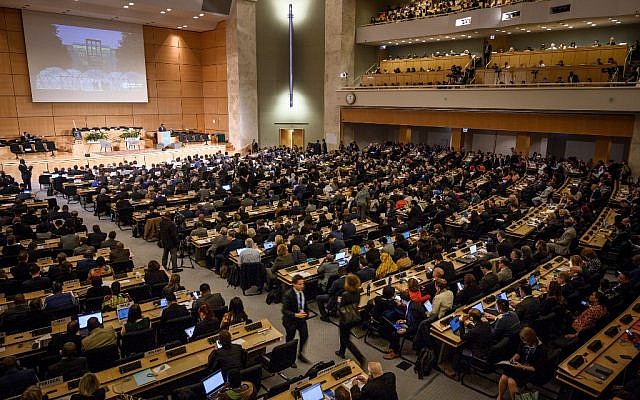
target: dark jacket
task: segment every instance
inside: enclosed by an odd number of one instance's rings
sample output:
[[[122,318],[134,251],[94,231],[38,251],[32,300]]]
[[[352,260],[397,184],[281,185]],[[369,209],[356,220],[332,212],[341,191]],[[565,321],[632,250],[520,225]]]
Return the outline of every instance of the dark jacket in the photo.
[[[516,313],[517,313],[521,323],[525,325],[531,325],[540,315],[540,303],[536,298],[530,295],[522,299],[522,300],[515,308]]]
[[[296,323],[296,320],[301,320],[294,315],[300,311],[298,304],[298,299],[295,291],[291,288],[285,292],[282,298],[282,321],[284,326],[290,326]],[[305,295],[304,307],[304,311],[308,313],[308,303],[309,299]]]
[[[358,385],[353,385],[351,389],[351,396],[353,400],[398,400],[398,396],[396,390],[396,378],[394,374],[390,372],[387,372],[376,378],[370,378],[361,390]]]
[[[161,323],[165,323],[170,320],[190,315],[190,314],[186,307],[182,305],[175,303],[171,303],[173,304],[169,304],[167,308],[163,310],[161,317]]]
[[[237,369],[243,369],[246,362],[246,353],[240,345],[236,344],[232,344],[229,348],[214,349],[210,354],[208,360],[208,370],[212,372],[221,369],[225,377],[230,370]]]
[[[465,343],[465,347],[471,350],[472,354],[476,357],[483,359],[487,359],[492,338],[491,325],[487,322],[481,322],[468,329],[466,328],[464,324],[461,324],[460,337]]]
[[[65,381],[81,377],[86,372],[88,372],[87,359],[84,357],[73,357],[69,358],[64,358],[52,365],[48,368],[47,377],[52,378],[59,376],[62,376]]]
[[[499,282],[497,274],[493,272],[490,272],[483,276],[478,285],[482,292],[487,293],[493,291],[495,287]]]
[[[0,398],[8,398],[19,395],[28,387],[37,383],[38,380],[33,369],[21,369],[11,368],[4,373],[4,375],[0,376]]]
[[[160,223],[159,239],[161,243],[163,248],[177,248],[179,243],[177,228],[176,224],[171,220],[167,220],[164,217]]]

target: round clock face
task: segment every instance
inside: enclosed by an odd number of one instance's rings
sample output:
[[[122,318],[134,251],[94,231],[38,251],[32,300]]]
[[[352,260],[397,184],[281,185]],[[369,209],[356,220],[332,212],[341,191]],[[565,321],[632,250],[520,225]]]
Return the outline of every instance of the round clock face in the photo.
[[[356,97],[354,93],[348,93],[346,96],[346,102],[349,104],[354,104],[356,100]]]

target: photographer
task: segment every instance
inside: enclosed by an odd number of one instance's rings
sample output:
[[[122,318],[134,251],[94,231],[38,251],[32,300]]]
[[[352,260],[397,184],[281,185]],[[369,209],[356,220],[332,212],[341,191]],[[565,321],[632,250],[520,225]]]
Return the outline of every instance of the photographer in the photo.
[[[179,242],[177,224],[171,219],[171,214],[167,212],[164,214],[160,223],[159,243],[163,249],[162,263],[163,267],[167,267],[169,253],[171,253],[171,259],[172,269],[176,270],[178,268],[177,263],[177,251]]]

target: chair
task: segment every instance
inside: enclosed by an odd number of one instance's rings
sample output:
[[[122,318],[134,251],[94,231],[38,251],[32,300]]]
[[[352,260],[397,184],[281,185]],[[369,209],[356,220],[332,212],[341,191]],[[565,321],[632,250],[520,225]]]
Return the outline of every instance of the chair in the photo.
[[[127,140],[127,148],[130,149],[137,148],[135,149],[140,149],[140,144],[141,142],[139,138],[131,138]]]
[[[124,273],[129,272],[133,270],[134,264],[132,260],[127,261],[115,263],[110,263],[111,266],[114,273],[115,274]]]
[[[73,185],[70,185],[66,187],[64,192],[67,197],[67,200],[68,204],[73,204],[81,202],[77,193],[77,186]]]
[[[103,295],[98,297],[87,298],[83,300],[85,301],[81,301],[81,305],[84,312],[100,311],[102,308],[102,304],[104,299]]]
[[[100,151],[102,152],[106,152],[107,150],[112,151],[112,146],[110,142],[108,140],[104,139],[100,139],[99,141],[100,147]]]
[[[225,305],[225,306],[219,309],[214,310],[215,315],[218,320],[222,321],[224,314],[228,312],[228,306]]]
[[[132,227],[134,223],[133,216],[134,211],[133,207],[129,207],[125,208],[117,209],[116,218],[116,224],[121,230],[125,230],[122,226],[127,226]]]
[[[131,299],[137,303],[140,303],[151,298],[151,293],[148,286],[144,285],[139,286],[135,286],[130,288],[124,291],[131,297]]]
[[[68,317],[73,317],[78,315],[79,311],[79,306],[74,304],[74,305],[63,307],[57,309],[51,310],[47,310],[45,311],[52,321]]]
[[[162,283],[157,283],[149,286],[152,298],[159,298],[163,297],[163,290],[167,283],[165,282],[160,282]],[[221,320],[221,318],[218,319]]]
[[[156,335],[154,329],[149,328],[137,331],[128,332],[121,336],[121,351],[123,356],[127,356],[136,353],[145,352],[156,348]]]
[[[244,381],[251,382],[254,387],[254,393],[256,393],[260,390],[262,382],[262,367],[259,363],[250,367],[240,370],[241,380]]]
[[[258,290],[258,294],[260,294],[266,281],[266,271],[264,265],[261,263],[246,263],[239,266],[240,278],[240,284],[243,294],[246,295],[246,290],[253,286],[257,286]]]
[[[51,186],[51,182],[50,175],[40,175],[38,179],[38,182],[39,184],[41,190],[43,187],[48,188]]]
[[[182,343],[187,343],[187,337],[184,331],[187,328],[193,325],[193,319],[190,314],[186,316],[177,318],[166,321],[158,326],[158,340],[159,344],[165,344],[174,341],[179,341]]]
[[[116,361],[119,357],[118,347],[116,343],[112,345],[86,351],[82,354],[87,358],[88,369],[92,372],[96,372],[111,368]]]
[[[54,141],[44,141],[43,143],[46,151],[51,151],[51,155],[54,156],[54,151],[58,150],[57,149]]]
[[[10,152],[16,155],[16,159],[18,159],[18,155],[24,155],[25,153],[24,148],[21,144],[17,143],[11,143],[10,146]]]
[[[295,364],[298,351],[298,339],[294,340],[274,347],[271,353],[264,354],[261,358],[263,368],[271,374],[277,374],[285,380],[289,379],[281,372],[291,367]]]

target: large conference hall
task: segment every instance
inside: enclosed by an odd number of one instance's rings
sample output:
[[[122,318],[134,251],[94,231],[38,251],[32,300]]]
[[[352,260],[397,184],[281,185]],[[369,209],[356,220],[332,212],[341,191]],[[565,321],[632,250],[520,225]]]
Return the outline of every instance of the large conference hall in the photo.
[[[640,0],[0,0],[0,400],[409,400],[413,399],[582,400],[640,400]]]

